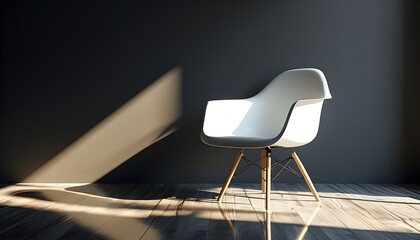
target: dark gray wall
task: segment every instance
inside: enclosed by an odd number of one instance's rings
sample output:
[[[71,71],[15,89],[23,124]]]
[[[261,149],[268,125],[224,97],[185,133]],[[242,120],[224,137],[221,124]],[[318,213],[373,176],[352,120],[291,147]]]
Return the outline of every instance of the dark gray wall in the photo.
[[[406,143],[413,137],[405,127],[407,104],[406,93],[414,83],[405,79],[415,77],[404,64],[407,48],[406,22],[413,20],[405,15],[404,1],[306,1],[241,2],[229,1],[216,3],[191,1],[59,1],[7,1],[2,5],[1,48],[1,146],[0,182],[20,181],[61,151],[171,68],[179,66],[183,69],[183,110],[178,131],[139,153],[99,180],[103,182],[222,182],[237,151],[204,146],[199,139],[206,101],[213,99],[249,97],[257,92],[279,73],[292,68],[313,67],[321,69],[327,78],[334,99],[325,102],[319,134],[314,142],[297,150],[315,182],[402,182],[419,158],[411,149],[410,158],[405,158]],[[257,182],[258,176],[251,171],[237,180]],[[274,153],[285,157],[289,152],[275,149]],[[280,181],[297,181],[286,174]],[[250,151],[250,156],[257,156],[258,152]]]
[[[413,182],[420,183],[420,142],[418,139],[420,135],[420,99],[419,97],[420,81],[420,1],[412,0],[405,2],[405,28],[404,26],[405,37],[404,80],[405,78],[404,89],[404,135],[403,139],[404,147],[404,152],[403,157],[404,161],[404,178],[406,182]]]

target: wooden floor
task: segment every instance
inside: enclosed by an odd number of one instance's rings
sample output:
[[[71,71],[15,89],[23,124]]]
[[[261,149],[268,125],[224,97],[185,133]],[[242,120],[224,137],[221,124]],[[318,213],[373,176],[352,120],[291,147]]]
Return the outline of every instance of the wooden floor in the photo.
[[[90,184],[84,185],[54,184],[52,185],[14,185],[0,187],[0,239],[154,239],[270,239],[338,239],[420,239],[420,189],[412,186],[356,184],[315,184],[322,200],[320,204],[315,201],[306,186],[302,184],[272,184],[272,213],[264,212],[264,197],[258,184],[233,184],[228,190],[223,202],[218,204],[215,197],[220,189],[220,185],[172,184],[150,185],[128,184]]]

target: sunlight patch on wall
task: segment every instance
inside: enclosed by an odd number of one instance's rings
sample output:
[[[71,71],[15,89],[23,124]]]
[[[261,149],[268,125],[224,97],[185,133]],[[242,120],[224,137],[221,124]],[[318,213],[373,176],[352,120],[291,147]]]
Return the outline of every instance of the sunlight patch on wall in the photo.
[[[35,183],[50,182],[61,182],[84,183],[94,182],[118,166],[137,153],[168,135],[174,131],[173,125],[181,115],[181,89],[182,73],[180,67],[176,67],[165,74],[101,122],[71,145],[22,181]]]

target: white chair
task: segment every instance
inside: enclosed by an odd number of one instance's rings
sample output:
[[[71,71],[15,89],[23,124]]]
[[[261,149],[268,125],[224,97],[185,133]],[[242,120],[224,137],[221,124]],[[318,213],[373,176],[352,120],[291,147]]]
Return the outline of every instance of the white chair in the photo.
[[[244,149],[262,149],[262,191],[266,193],[266,210],[270,210],[271,172],[271,148],[278,147],[292,148],[307,144],[313,140],[317,135],[322,107],[324,99],[330,99],[331,95],[324,75],[320,70],[311,68],[303,68],[284,72],[271,81],[261,92],[250,98],[244,99],[208,101],[201,136],[202,141],[210,146],[241,149],[226,179],[217,200],[221,201],[240,161],[244,156]],[[311,180],[297,154],[292,150],[291,158],[295,161],[307,184],[316,200],[320,200]]]

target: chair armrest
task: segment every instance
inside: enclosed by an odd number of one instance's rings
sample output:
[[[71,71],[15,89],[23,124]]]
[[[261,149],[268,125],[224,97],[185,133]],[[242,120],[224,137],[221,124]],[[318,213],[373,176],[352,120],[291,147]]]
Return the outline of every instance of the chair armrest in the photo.
[[[239,126],[248,112],[251,108],[253,102],[248,99],[241,99],[239,100],[219,100],[209,101],[207,105],[205,115],[203,127],[203,134],[212,137],[233,136],[235,131]]]

